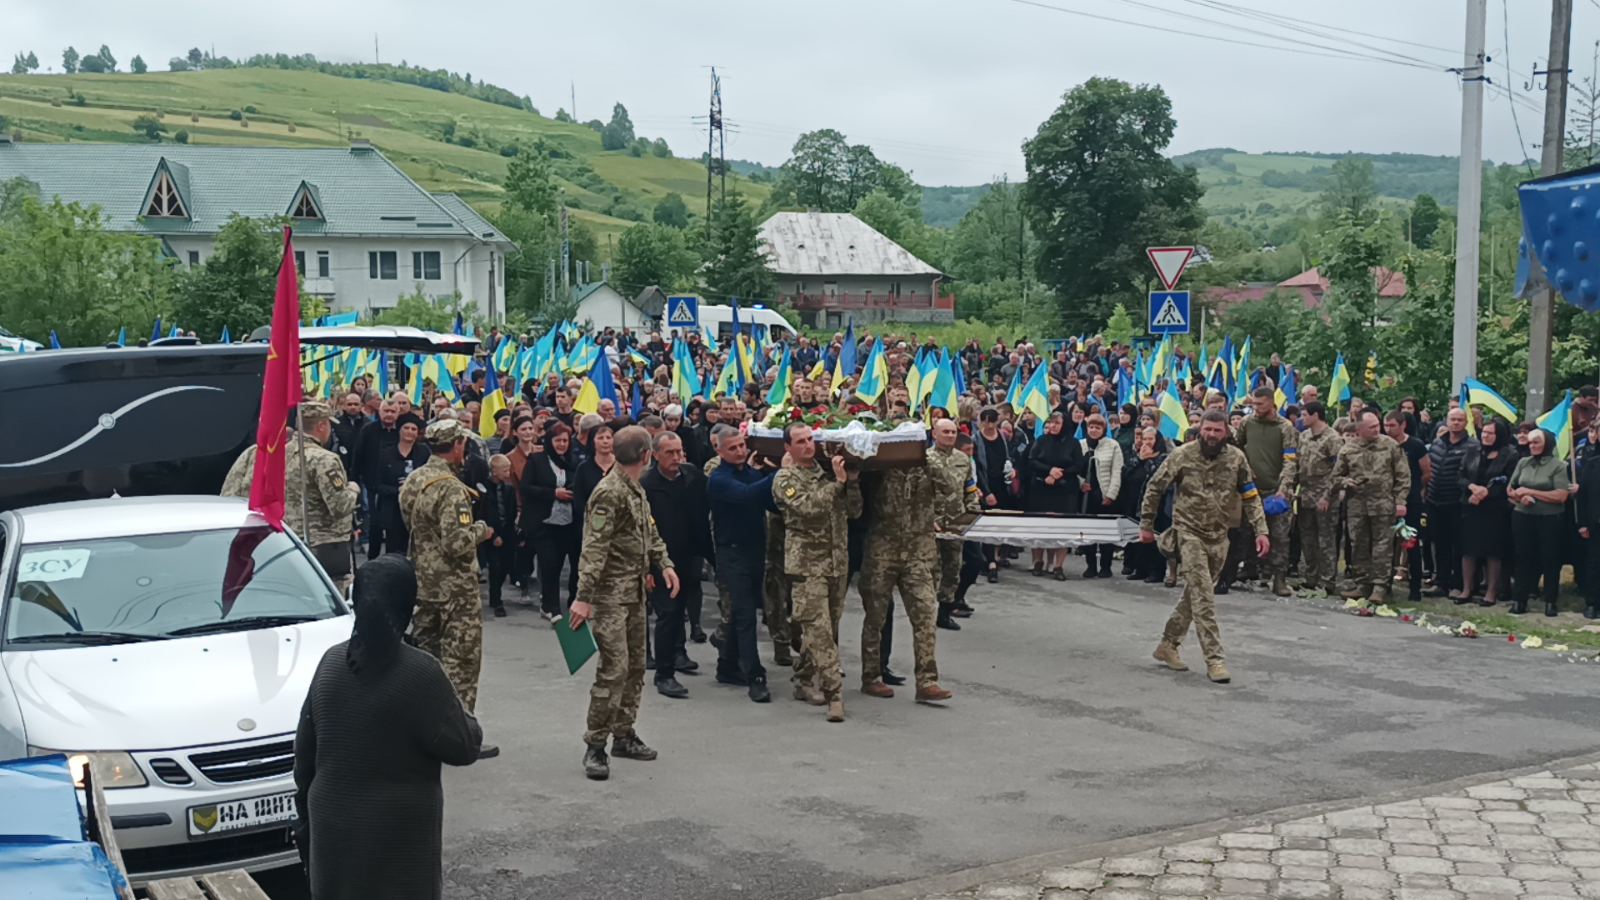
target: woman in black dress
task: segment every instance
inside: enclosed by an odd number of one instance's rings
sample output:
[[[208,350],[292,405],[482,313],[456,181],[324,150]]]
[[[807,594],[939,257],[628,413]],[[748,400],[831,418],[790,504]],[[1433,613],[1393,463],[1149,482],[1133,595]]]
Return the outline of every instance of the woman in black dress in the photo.
[[[1046,424],[1045,431],[1033,445],[1029,454],[1028,512],[1070,514],[1080,512],[1081,503],[1078,479],[1084,467],[1079,442],[1070,434],[1066,433],[1063,415],[1058,411],[1051,414]],[[1033,550],[1033,575],[1042,577],[1046,568],[1045,554],[1049,555],[1049,568],[1057,581],[1065,580],[1064,563],[1070,551],[1066,548],[1052,551]]]
[[[577,464],[571,448],[571,430],[564,424],[555,421],[546,428],[543,452],[529,456],[520,483],[522,498],[521,530],[537,555],[542,615],[553,624],[561,619],[560,576],[563,563],[568,564],[568,600],[575,593],[580,536],[576,505],[575,483]]]
[[[432,655],[402,643],[416,602],[417,584],[411,561],[388,553],[358,569],[354,584],[356,618],[351,639],[331,647],[322,657],[302,709],[295,739],[296,843],[308,873],[311,895],[319,900],[439,900],[442,896],[442,764],[469,765],[478,758],[482,737],[478,722],[463,708],[449,679]]]
[[[1154,426],[1140,430],[1135,439],[1135,450],[1130,462],[1125,465],[1119,501],[1122,514],[1137,521],[1141,515],[1146,485],[1167,457],[1168,449],[1165,439]],[[1133,562],[1129,580],[1142,580],[1148,583],[1161,583],[1166,570],[1166,562],[1156,545],[1136,541],[1124,547],[1124,552]],[[1165,497],[1158,507],[1156,526],[1158,534],[1170,526],[1170,514]]]
[[[409,544],[409,531],[404,521],[398,501],[399,489],[408,475],[425,464],[431,454],[426,444],[419,442],[423,423],[415,414],[409,413],[397,419],[397,442],[380,447],[378,454],[376,488],[377,500],[372,525],[383,530],[383,546],[391,553],[406,554]]]
[[[1478,572],[1478,559],[1486,559],[1485,590],[1480,606],[1491,606],[1498,602],[1506,560],[1511,546],[1512,509],[1506,494],[1509,480],[1518,459],[1511,425],[1505,419],[1496,417],[1482,427],[1479,446],[1467,449],[1460,468],[1463,495],[1461,536],[1462,540],[1462,590],[1450,596],[1456,604],[1471,602]]]

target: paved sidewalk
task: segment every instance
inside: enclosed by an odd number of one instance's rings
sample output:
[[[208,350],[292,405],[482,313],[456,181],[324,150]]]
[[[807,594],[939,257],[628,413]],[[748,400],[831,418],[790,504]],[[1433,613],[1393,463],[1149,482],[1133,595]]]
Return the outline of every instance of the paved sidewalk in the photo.
[[[1120,857],[1097,858],[988,883],[961,892],[923,896],[988,900],[1149,900],[1153,898],[1328,898],[1332,900],[1471,900],[1475,898],[1600,897],[1600,763],[1589,764],[1497,781],[1418,800],[1358,808],[1231,832]]]

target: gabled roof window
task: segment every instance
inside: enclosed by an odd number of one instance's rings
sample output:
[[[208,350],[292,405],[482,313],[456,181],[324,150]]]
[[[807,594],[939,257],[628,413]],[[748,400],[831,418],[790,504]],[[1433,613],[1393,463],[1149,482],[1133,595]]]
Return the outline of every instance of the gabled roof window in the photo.
[[[289,207],[288,214],[292,219],[307,220],[325,221],[320,200],[320,194],[315,185],[308,182],[302,181]]]
[[[159,164],[150,189],[147,194],[142,216],[152,218],[189,219],[190,215],[179,183],[167,161],[163,159]]]

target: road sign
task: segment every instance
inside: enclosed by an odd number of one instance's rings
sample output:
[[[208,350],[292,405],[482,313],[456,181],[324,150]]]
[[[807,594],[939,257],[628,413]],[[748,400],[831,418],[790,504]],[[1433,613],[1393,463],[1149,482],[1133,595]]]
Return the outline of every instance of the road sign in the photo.
[[[1147,255],[1155,268],[1166,291],[1172,291],[1195,253],[1194,246],[1182,246],[1180,247],[1155,247],[1147,248]]]
[[[1148,332],[1155,335],[1172,334],[1187,334],[1190,330],[1191,294],[1187,291],[1159,291],[1150,293],[1148,306],[1149,314]]]
[[[671,296],[667,298],[668,318],[668,327],[698,327],[698,296]]]

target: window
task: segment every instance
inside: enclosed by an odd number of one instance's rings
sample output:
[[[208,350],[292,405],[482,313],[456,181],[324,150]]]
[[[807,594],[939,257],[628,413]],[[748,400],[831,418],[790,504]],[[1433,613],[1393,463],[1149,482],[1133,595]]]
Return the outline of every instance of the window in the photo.
[[[294,251],[295,265],[298,273],[303,279],[306,274],[306,264],[305,251]]]
[[[291,217],[298,219],[305,219],[318,220],[322,219],[322,215],[311,195],[310,191],[302,189],[291,211]]]
[[[422,280],[437,280],[441,279],[440,266],[440,253],[436,251],[413,252],[413,270],[414,278]]]
[[[164,171],[159,176],[148,205],[144,213],[145,217],[172,218],[189,218],[180,195],[170,175]]]
[[[396,280],[398,276],[397,254],[393,251],[369,251],[369,278],[379,280]]]
[[[897,281],[889,283],[888,294],[892,297],[897,297],[901,296],[901,283]]]
[[[195,267],[199,265],[201,261],[200,252],[195,250],[190,250],[187,255],[188,259],[188,263],[190,267]]]
[[[322,278],[329,278],[331,271],[330,255],[329,251],[317,251],[317,277]]]

